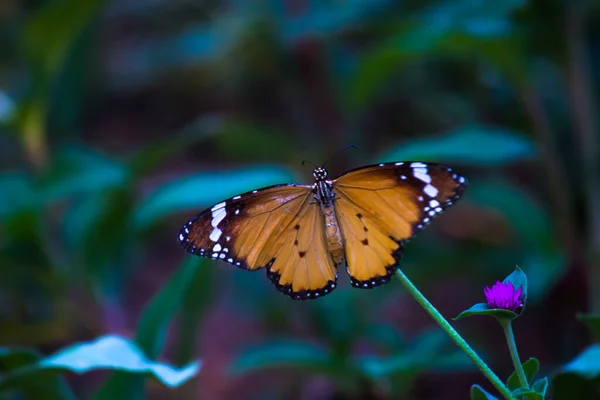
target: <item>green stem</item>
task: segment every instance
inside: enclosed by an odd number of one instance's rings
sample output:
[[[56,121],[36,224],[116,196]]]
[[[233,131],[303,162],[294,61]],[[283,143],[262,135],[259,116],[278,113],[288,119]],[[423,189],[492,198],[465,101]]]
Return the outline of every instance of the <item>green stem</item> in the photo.
[[[398,268],[395,273],[396,278],[400,281],[413,297],[430,315],[450,337],[466,354],[473,362],[505,399],[510,400],[514,399],[510,391],[498,377],[469,345],[438,311],[412,283],[404,273]]]
[[[511,357],[517,376],[522,387],[529,389],[529,384],[522,366],[518,352],[512,328],[512,321],[508,319],[498,319],[503,328],[505,334]]]

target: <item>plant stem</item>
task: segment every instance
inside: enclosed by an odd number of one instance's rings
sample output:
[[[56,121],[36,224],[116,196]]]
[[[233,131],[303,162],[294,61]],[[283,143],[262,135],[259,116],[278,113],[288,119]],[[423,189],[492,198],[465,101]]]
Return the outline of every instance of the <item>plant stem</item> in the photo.
[[[508,319],[498,319],[503,328],[505,334],[511,357],[517,376],[522,387],[529,389],[529,384],[522,366],[518,352],[512,328],[512,321]]]
[[[412,296],[430,315],[438,324],[450,337],[467,355],[500,393],[505,399],[510,400],[514,399],[510,391],[498,377],[469,345],[438,311],[412,283],[404,273],[398,268],[395,273],[396,278],[399,280]]]

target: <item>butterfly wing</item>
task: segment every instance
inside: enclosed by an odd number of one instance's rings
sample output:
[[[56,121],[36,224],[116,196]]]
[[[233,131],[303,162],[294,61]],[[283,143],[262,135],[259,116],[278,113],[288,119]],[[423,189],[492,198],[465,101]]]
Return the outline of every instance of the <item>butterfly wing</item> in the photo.
[[[267,267],[267,276],[279,290],[295,299],[314,298],[328,293],[335,288],[337,277],[336,266],[331,259],[326,247],[323,218],[318,205],[314,200],[311,187],[304,185],[276,185],[237,196],[217,204],[199,214],[183,226],[178,237],[180,244],[189,252],[197,255],[221,260],[250,271]]]
[[[347,269],[353,285],[357,287],[371,288],[388,282],[395,271],[402,256],[403,242],[409,239],[431,222],[437,216],[459,199],[466,185],[465,178],[457,174],[447,167],[435,164],[416,162],[382,164],[361,168],[344,174],[334,181],[335,203],[336,213],[345,242]]]

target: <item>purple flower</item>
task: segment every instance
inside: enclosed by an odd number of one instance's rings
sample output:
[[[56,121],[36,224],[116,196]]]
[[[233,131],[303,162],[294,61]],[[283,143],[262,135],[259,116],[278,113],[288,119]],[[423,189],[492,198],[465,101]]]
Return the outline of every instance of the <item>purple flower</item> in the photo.
[[[487,287],[484,290],[487,302],[490,308],[495,308],[504,309],[516,312],[523,304],[521,297],[523,290],[521,285],[516,291],[512,283],[508,282],[504,283],[497,281],[491,288]]]

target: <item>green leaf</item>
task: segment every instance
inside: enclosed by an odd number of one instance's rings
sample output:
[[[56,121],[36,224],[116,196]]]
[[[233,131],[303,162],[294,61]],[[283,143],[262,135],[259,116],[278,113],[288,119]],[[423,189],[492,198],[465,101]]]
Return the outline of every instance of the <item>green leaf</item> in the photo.
[[[66,52],[82,30],[103,5],[106,0],[92,0],[83,2],[78,0],[62,0],[45,3],[26,24],[23,34],[24,43],[29,54],[36,64],[43,66],[46,74],[56,73],[58,68],[62,65]]]
[[[538,380],[531,385],[532,390],[540,394],[544,397],[545,397],[547,391],[548,385],[548,379],[549,378],[545,377]]]
[[[403,143],[382,157],[380,162],[387,162],[400,160],[441,161],[467,165],[497,166],[533,157],[536,153],[534,143],[524,136],[505,129],[480,126],[468,126],[455,130],[433,137],[414,139]]]
[[[473,385],[471,388],[470,395],[470,399],[473,400],[499,400],[494,396],[489,393],[479,385]]]
[[[327,371],[331,369],[331,358],[327,351],[322,348],[307,342],[281,341],[283,342],[269,342],[251,349],[242,352],[234,362],[230,366],[229,372],[232,376],[236,376],[259,370],[286,367],[299,368],[314,371]]]
[[[91,342],[76,344],[59,351],[53,355],[14,371],[4,376],[0,383],[0,392],[19,388],[48,376],[55,376],[62,372],[67,371],[83,374],[90,371],[107,369],[125,371],[138,374],[150,374],[167,386],[176,387],[193,377],[197,373],[200,366],[198,362],[192,363],[180,369],[174,368],[168,365],[148,360],[137,346],[130,341],[121,337],[113,335],[108,335]]]
[[[578,314],[577,318],[581,321],[585,323],[589,330],[593,338],[596,342],[600,342],[600,315],[596,314]]]
[[[198,271],[207,260],[199,257],[189,256],[182,264],[163,288],[157,293],[145,308],[138,325],[135,341],[143,353],[150,358],[156,358],[163,349],[169,325],[178,311]],[[120,398],[137,399],[142,397],[143,387],[143,380],[121,373],[115,373],[109,377],[96,396],[97,400]]]
[[[39,373],[36,375],[21,375],[23,384],[16,388],[23,394],[25,398],[42,398],[50,400],[66,400],[75,399],[74,395],[69,387],[61,377],[48,374],[41,377]],[[23,371],[27,371],[41,359],[40,353],[32,349],[20,347],[8,348],[4,348],[0,347],[0,387],[3,385],[4,379],[8,379],[13,371],[16,374],[23,374]]]
[[[475,315],[487,315],[492,316],[499,319],[515,319],[518,315],[510,310],[500,309],[493,309],[488,307],[490,306],[486,303],[477,303],[467,310],[460,313],[454,320],[458,320],[467,317]]]
[[[227,198],[265,186],[274,184],[287,183],[293,180],[293,175],[286,169],[274,167],[253,167],[232,171],[222,172],[200,173],[177,180],[174,180],[159,188],[139,205],[135,218],[135,222],[138,227],[147,227],[165,216],[175,212],[190,211],[198,212],[203,208]]]
[[[596,398],[600,384],[600,344],[593,344],[587,348],[571,361],[562,367],[560,371],[552,378],[552,391],[554,400],[583,399],[588,399]]]
[[[161,163],[173,156],[181,153],[190,147],[214,135],[219,126],[222,125],[221,117],[213,115],[209,116],[204,115],[185,127],[180,131],[166,137],[146,145],[136,152],[131,158],[129,162],[129,166],[132,171],[132,175],[137,176],[141,175],[155,168]]]
[[[539,369],[539,361],[535,358],[531,358],[522,364],[522,365],[528,384],[531,384],[535,375]],[[511,392],[518,389],[522,387],[517,374],[515,370],[510,376],[507,381],[507,386]]]
[[[519,388],[515,390],[511,393],[518,399],[521,400],[542,400],[545,398],[541,394],[534,391],[530,389],[524,388]]]
[[[523,310],[526,304],[528,285],[527,281],[527,277],[523,271],[517,266],[514,271],[502,281],[506,283],[510,282],[513,286],[516,292],[521,288],[522,288]],[[522,311],[518,314],[522,313]]]

